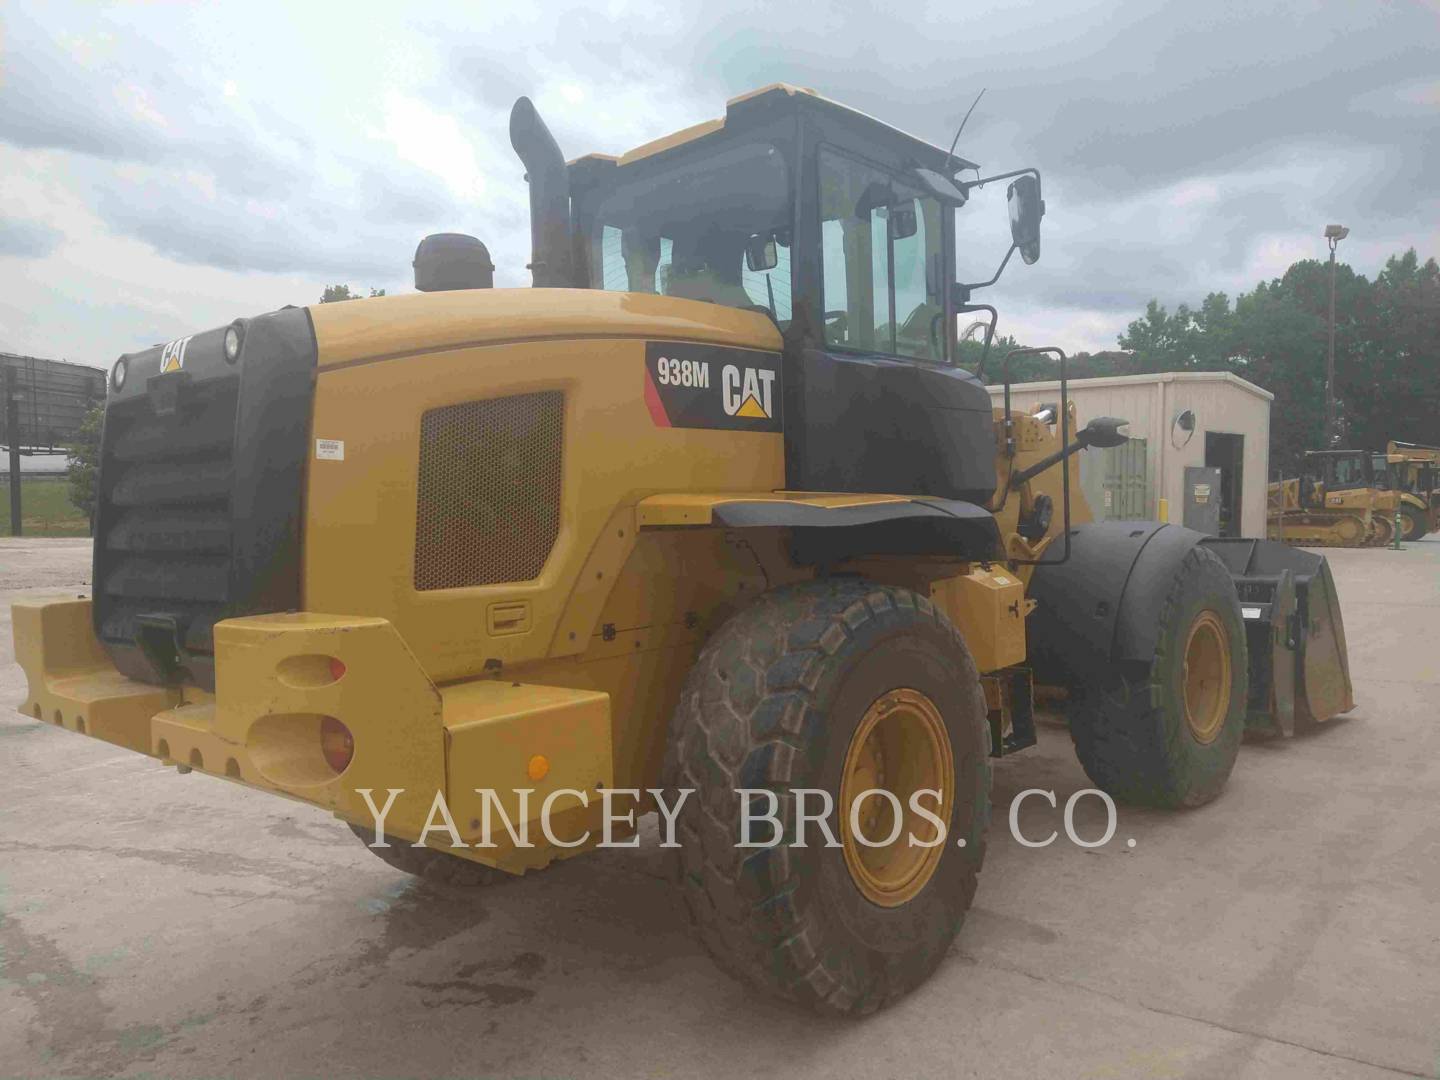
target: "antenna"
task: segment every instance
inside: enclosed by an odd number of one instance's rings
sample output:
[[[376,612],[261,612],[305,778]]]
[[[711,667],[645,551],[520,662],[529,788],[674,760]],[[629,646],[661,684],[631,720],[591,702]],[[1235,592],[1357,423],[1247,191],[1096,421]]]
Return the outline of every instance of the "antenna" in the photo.
[[[953,158],[955,148],[958,143],[959,138],[971,115],[986,91],[983,87],[964,116],[956,132],[951,145],[947,154],[947,162]]]

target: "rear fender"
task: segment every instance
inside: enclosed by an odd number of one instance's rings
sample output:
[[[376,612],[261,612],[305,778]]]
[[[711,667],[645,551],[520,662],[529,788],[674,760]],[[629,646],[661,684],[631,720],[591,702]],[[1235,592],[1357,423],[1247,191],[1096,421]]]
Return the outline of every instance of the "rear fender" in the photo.
[[[1125,659],[1148,663],[1155,653],[1160,607],[1171,586],[1180,563],[1203,536],[1197,532],[1167,523],[1138,521],[1107,521],[1082,525],[1072,529],[1070,557],[1063,561],[1054,544],[1034,570],[1029,594],[1038,604],[1030,619],[1030,651],[1040,681],[1070,685],[1084,672]]]

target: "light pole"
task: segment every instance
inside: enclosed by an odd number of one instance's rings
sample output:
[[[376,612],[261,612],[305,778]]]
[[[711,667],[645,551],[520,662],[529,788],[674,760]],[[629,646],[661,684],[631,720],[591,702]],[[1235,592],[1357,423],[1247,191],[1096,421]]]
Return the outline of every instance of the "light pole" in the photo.
[[[1325,227],[1324,236],[1327,240],[1330,253],[1329,263],[1330,275],[1326,396],[1326,418],[1325,445],[1327,449],[1335,448],[1339,441],[1335,403],[1335,297],[1336,249],[1338,242],[1348,236],[1349,228],[1341,225],[1332,224]]]

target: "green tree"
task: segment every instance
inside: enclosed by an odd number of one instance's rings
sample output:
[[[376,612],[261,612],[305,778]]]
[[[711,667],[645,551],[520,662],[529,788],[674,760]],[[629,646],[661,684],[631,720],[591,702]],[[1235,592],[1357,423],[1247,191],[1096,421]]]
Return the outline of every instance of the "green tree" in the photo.
[[[1226,370],[1233,366],[1235,346],[1232,312],[1228,295],[1215,291],[1206,296],[1198,310],[1181,303],[1173,315],[1155,300],[1150,301],[1142,318],[1131,322],[1119,339],[1120,347],[1131,355],[1123,366],[1129,369],[1126,373],[1154,373],[1164,371],[1203,371]]]
[[[1362,343],[1340,366],[1340,347],[1337,339],[1337,379],[1349,413],[1353,445],[1379,449],[1391,438],[1440,446],[1440,266],[1433,257],[1421,263],[1413,248],[1398,256],[1392,256],[1369,289],[1368,305],[1358,313],[1361,324],[1355,330]]]
[[[359,292],[352,292],[348,284],[341,283],[325,287],[319,302],[324,303],[336,302],[363,298]],[[370,288],[369,297],[386,296],[386,290]]]
[[[997,384],[1003,380],[1003,365],[1007,353],[1023,346],[1011,335],[997,335],[992,341],[983,377],[987,383]],[[1016,358],[1011,364],[1011,378],[1013,382],[1042,380],[1051,377],[1048,373],[1048,358],[1026,356]],[[980,328],[959,343],[958,364],[972,373],[976,371],[985,353],[984,344],[984,329]]]
[[[1210,293],[1197,310],[1181,303],[1172,314],[1155,300],[1120,336],[1119,369],[1143,372],[1227,369],[1272,392],[1271,455],[1273,469],[1293,476],[1305,450],[1324,446],[1325,388],[1331,270],[1326,260],[1303,260],[1292,265],[1284,275],[1237,297],[1233,305],[1223,293]],[[1422,263],[1413,250],[1390,259],[1373,283],[1342,263],[1335,268],[1335,310],[1336,396],[1352,448],[1379,449],[1391,438],[1440,444],[1440,268],[1433,258]]]
[[[96,487],[100,446],[100,438],[104,415],[104,401],[98,401],[90,408],[82,419],[73,442],[67,448],[67,471],[70,501],[93,521],[96,503]]]
[[[1294,475],[1305,450],[1323,446],[1325,375],[1325,318],[1308,308],[1289,273],[1286,278],[1258,285],[1252,292],[1239,296],[1235,305],[1233,335],[1236,345],[1231,371],[1276,395],[1271,408],[1271,472]]]

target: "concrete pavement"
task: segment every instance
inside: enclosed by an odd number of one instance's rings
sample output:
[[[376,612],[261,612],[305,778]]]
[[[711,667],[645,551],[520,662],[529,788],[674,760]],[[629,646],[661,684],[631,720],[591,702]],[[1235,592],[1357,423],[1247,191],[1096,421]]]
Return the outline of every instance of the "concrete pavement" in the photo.
[[[663,878],[663,851],[598,852],[497,888],[466,894],[432,892],[383,865],[325,813],[159,764],[9,712],[23,696],[23,677],[12,661],[8,602],[22,591],[86,590],[88,541],[0,540],[0,1076],[202,1076],[937,1077],[1436,1077],[1440,1059],[1440,685],[1440,537],[1403,550],[1328,551],[1342,600],[1358,708],[1312,736],[1245,747],[1226,795],[1194,813],[1121,810],[1116,838],[1102,849],[1020,847],[1004,824],[1010,800],[1024,788],[1053,788],[1059,801],[1087,785],[1063,729],[1045,728],[1040,746],[997,766],[995,827],[976,905],[950,957],[929,984],[891,1010],[858,1024],[818,1019],[759,998],[717,971],[689,935],[684,909]],[[1060,813],[1031,798],[1021,821],[1028,837],[1060,829]],[[1085,837],[1103,831],[1098,800],[1086,799],[1077,821]]]

